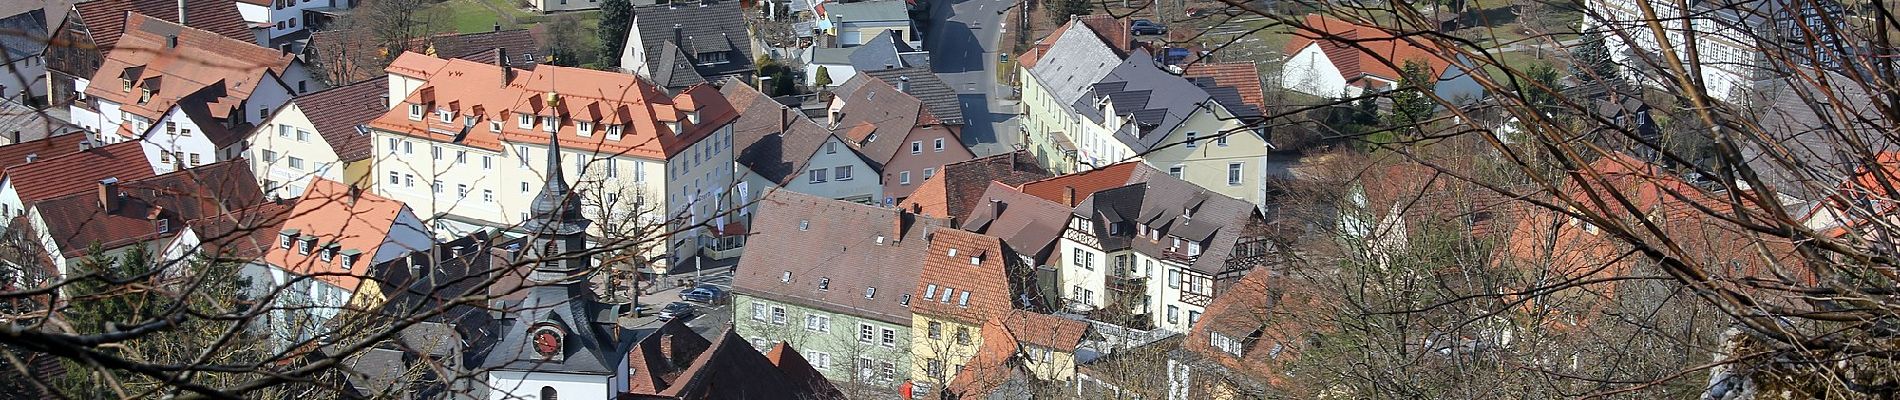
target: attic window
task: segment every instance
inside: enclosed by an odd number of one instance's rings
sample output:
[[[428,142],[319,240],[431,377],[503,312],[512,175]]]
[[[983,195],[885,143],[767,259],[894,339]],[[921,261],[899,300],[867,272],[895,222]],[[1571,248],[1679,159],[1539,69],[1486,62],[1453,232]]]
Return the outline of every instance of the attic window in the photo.
[[[454,122],[454,114],[450,111],[446,109],[437,109],[436,112],[438,119],[443,123],[450,123]]]
[[[828,290],[829,286],[829,277],[821,277],[820,281],[818,286],[820,290]]]
[[[938,301],[947,303],[952,296],[954,289],[949,288],[945,287],[941,293]]]
[[[687,111],[685,114],[686,118],[686,122],[690,124],[699,124],[699,114],[695,111]]]
[[[333,243],[326,246],[319,254],[322,261],[327,262],[333,261],[335,257],[340,251],[340,245]]]
[[[668,122],[667,121],[667,125],[670,131],[675,135],[680,135],[682,132],[682,127],[680,122],[676,121]]]
[[[809,220],[800,220],[799,225],[799,231],[807,231],[809,228]]]
[[[924,296],[926,298],[930,298],[934,297],[937,287],[935,284],[928,284]]]
[[[606,127],[606,136],[608,140],[620,140],[622,136],[622,125],[618,124],[611,124]]]
[[[1201,253],[1201,247],[1200,243],[1190,241],[1188,244],[1188,256],[1199,256]]]
[[[577,133],[579,136],[586,137],[591,136],[593,128],[593,123],[590,121],[577,121]]]
[[[280,232],[280,248],[285,249],[289,249],[292,247],[293,243],[298,235],[298,231],[295,229],[290,229]]]
[[[341,269],[348,270],[361,255],[359,251],[353,249],[341,252],[342,258],[341,265]]]
[[[867,287],[865,294],[866,299],[873,299],[876,291],[875,287]]]
[[[981,265],[982,259],[981,257],[970,257],[970,261],[971,265]]]
[[[885,236],[881,235],[879,235],[874,238],[874,243],[880,245],[884,244],[885,240]]]
[[[955,248],[950,248],[947,252],[947,256],[950,257],[956,257],[959,251]]]
[[[149,102],[153,95],[153,91],[149,88],[141,88],[141,94],[138,100],[138,104],[145,104]]]
[[[165,219],[160,219],[156,221],[156,228],[158,233],[162,234],[170,232],[169,220]]]
[[[315,236],[303,236],[298,242],[298,253],[301,255],[309,255],[314,250],[316,238]]]
[[[911,294],[904,294],[900,300],[900,304],[907,306],[909,305],[911,298]]]
[[[792,273],[789,271],[784,271],[781,277],[781,282],[789,283],[792,278]]]
[[[959,295],[958,305],[962,307],[967,307],[970,293],[971,292],[965,291]]]
[[[408,118],[413,121],[421,121],[424,113],[424,106],[420,104],[410,104]]]

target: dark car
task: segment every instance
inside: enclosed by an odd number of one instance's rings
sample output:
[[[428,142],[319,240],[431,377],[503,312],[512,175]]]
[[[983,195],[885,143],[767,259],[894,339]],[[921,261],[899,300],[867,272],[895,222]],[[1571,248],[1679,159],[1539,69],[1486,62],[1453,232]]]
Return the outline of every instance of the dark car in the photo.
[[[659,321],[668,321],[677,318],[683,318],[688,319],[696,314],[695,308],[692,304],[683,302],[675,302],[669,304],[662,309],[658,315]]]
[[[1167,27],[1144,19],[1137,19],[1132,22],[1130,26],[1131,33],[1135,35],[1158,35],[1165,34],[1169,31]]]
[[[681,294],[682,299],[689,301],[711,304],[721,304],[725,299],[726,292],[722,289],[716,286],[706,285],[701,285]]]

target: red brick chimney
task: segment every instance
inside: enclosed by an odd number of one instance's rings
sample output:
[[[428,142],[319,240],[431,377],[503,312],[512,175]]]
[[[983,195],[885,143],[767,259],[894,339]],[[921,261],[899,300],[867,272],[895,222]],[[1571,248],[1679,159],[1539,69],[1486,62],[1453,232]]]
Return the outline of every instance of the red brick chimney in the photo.
[[[1076,205],[1075,196],[1075,188],[1072,186],[1064,186],[1062,198],[1063,205],[1072,207]]]

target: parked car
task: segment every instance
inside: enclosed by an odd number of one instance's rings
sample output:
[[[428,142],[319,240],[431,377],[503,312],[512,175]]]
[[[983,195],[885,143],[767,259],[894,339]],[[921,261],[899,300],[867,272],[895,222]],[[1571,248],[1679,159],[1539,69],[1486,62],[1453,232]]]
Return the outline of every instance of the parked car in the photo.
[[[669,304],[660,311],[657,318],[661,321],[669,321],[676,318],[690,318],[696,315],[696,309],[692,304],[684,302],[675,302]]]
[[[1165,34],[1169,31],[1167,27],[1145,19],[1137,19],[1131,22],[1130,29],[1132,34],[1137,35],[1158,35]]]
[[[682,299],[689,301],[710,304],[721,304],[726,298],[726,292],[722,289],[716,286],[708,285],[701,285],[681,294]]]

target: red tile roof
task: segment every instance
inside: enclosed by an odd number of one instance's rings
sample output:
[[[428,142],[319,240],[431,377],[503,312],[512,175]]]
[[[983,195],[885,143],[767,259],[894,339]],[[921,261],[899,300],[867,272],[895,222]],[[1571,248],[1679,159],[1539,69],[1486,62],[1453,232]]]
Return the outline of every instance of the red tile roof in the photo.
[[[6,169],[6,182],[14,187],[24,206],[31,207],[33,203],[50,198],[94,189],[100,180],[107,178],[116,178],[122,182],[145,179],[156,175],[144,153],[141,142],[124,142],[48,158],[36,162],[11,166]]]
[[[1125,186],[1132,183],[1145,182],[1149,176],[1160,172],[1138,161],[1130,161],[1072,174],[1022,184],[1022,192],[1053,202],[1073,207],[1097,191]],[[1069,190],[1073,190],[1073,196],[1067,199]]]
[[[955,375],[943,390],[956,398],[987,398],[1000,387],[1012,379],[1027,379],[1027,374],[1021,368],[1021,360],[1016,356],[1022,352],[1018,338],[997,319],[983,325],[979,332],[980,344],[975,354]]]
[[[1089,331],[1089,324],[1076,320],[1022,310],[1012,310],[1002,324],[1015,338],[1023,343],[1039,346],[1062,352],[1074,352]]]
[[[296,274],[313,275],[317,279],[353,292],[370,270],[369,266],[394,229],[404,229],[396,225],[400,216],[408,211],[402,202],[386,198],[337,182],[318,177],[312,179],[279,232],[288,232],[294,229],[300,237],[316,237],[314,250],[302,255],[298,245],[274,247],[264,260],[270,264]],[[341,255],[329,261],[321,259],[322,249],[332,244],[339,246],[339,252],[358,251],[363,255],[349,265],[343,265]],[[423,249],[398,249],[402,253]]]
[[[375,128],[442,142],[454,140],[456,132],[444,129],[433,113],[434,109],[447,109],[461,116],[477,116],[482,120],[503,120],[501,133],[478,126],[461,139],[463,144],[500,152],[504,142],[525,143],[546,143],[548,134],[538,119],[533,127],[525,130],[516,124],[516,113],[538,116],[568,115],[558,130],[563,145],[577,150],[666,160],[738,118],[737,112],[717,89],[709,85],[696,85],[669,97],[658,88],[632,75],[558,66],[540,66],[531,71],[511,70],[505,77],[502,67],[458,59],[444,60],[414,53],[404,53],[388,67],[387,72],[428,80],[402,103],[422,104],[431,109],[422,121],[410,121],[407,107],[399,105],[368,124]],[[624,124],[623,138],[610,140],[605,136],[606,125]],[[596,123],[586,137],[578,134],[577,120]],[[675,135],[666,123],[679,121],[685,133]],[[552,108],[545,102],[550,93],[558,94],[560,101]],[[688,114],[697,112],[699,123],[690,123]]]
[[[222,82],[225,94],[208,108],[212,117],[225,118],[261,85],[283,85],[277,78],[295,59],[295,55],[258,46],[252,42],[221,36],[216,33],[186,27],[137,13],[130,13],[124,24],[125,33],[91,78],[94,84],[87,87],[86,94],[123,105],[122,109],[147,118],[157,119],[183,97],[197,92],[201,89]],[[133,90],[122,90],[121,80],[130,74],[135,80]],[[142,87],[156,88],[150,101],[141,103]],[[176,46],[170,42],[175,36]]]
[[[927,234],[946,230],[938,219],[900,213],[894,210],[782,190],[769,190],[760,198],[745,251],[755,254],[769,254],[773,257],[742,257],[732,279],[734,292],[804,306],[851,313],[860,317],[909,325],[913,307],[903,304],[905,289],[917,288],[926,250],[931,249]],[[865,292],[876,287],[875,297],[867,298]],[[820,289],[819,282],[828,282],[828,288]]]
[[[1431,48],[1431,44],[1423,38],[1398,39],[1391,33],[1379,27],[1358,25],[1320,14],[1307,14],[1304,19],[1305,29],[1298,31],[1288,43],[1284,54],[1294,54],[1311,45],[1320,45],[1328,60],[1334,64],[1349,83],[1367,75],[1390,81],[1397,81],[1401,75],[1396,67],[1403,67],[1405,62],[1414,60],[1427,62],[1434,79],[1450,66],[1450,61],[1440,56],[1445,51]]]
[[[120,181],[117,187],[119,195],[110,210],[102,201],[104,194],[97,181],[90,184],[90,189],[43,200],[34,205],[47,227],[47,234],[59,247],[58,251],[69,257],[83,256],[93,244],[109,250],[144,241],[170,237],[183,230],[187,221],[251,207],[265,200],[245,160],[235,159],[153,177]]]
[[[917,297],[911,304],[914,313],[945,317],[974,325],[1005,316],[1013,307],[1016,297],[1013,292],[1012,267],[1015,256],[998,238],[957,230],[939,230],[931,234],[928,252],[924,257],[924,268],[914,292]]]
[[[114,48],[129,23],[128,12],[141,14],[169,21],[178,21],[179,0],[95,0],[77,3],[73,6],[78,12],[80,21],[90,32],[92,40],[100,51],[108,51]],[[253,43],[256,37],[232,2],[216,0],[182,0],[185,4],[188,26],[229,38]]]
[[[273,246],[283,223],[288,218],[295,202],[287,200],[275,202],[263,202],[251,207],[189,221],[187,225],[193,230],[201,242],[198,253],[225,259],[250,261],[264,257]]]
[[[1203,77],[1212,78],[1217,86],[1233,88],[1239,92],[1242,102],[1265,112],[1266,108],[1264,89],[1259,71],[1254,62],[1228,62],[1226,63],[1194,63],[1187,66],[1184,71],[1184,76],[1194,78]]]
[[[765,354],[766,358],[782,372],[791,384],[801,386],[805,393],[820,394],[820,398],[831,399],[841,398],[842,392],[825,377],[821,374],[799,353],[786,342],[781,341]]]
[[[87,141],[87,134],[68,134],[3,146],[0,146],[0,167],[9,167],[26,163],[29,157],[39,160],[44,160],[53,157],[80,151],[82,142]]]
[[[1013,186],[1054,176],[1036,163],[1035,159],[1024,150],[943,165],[941,172],[927,179],[908,197],[898,206],[920,214],[941,218],[963,218],[978,206],[982,194],[993,181]]]

